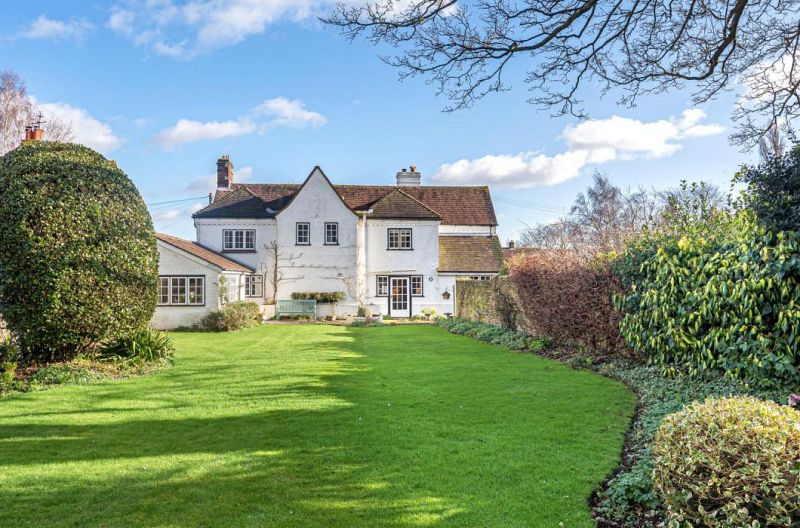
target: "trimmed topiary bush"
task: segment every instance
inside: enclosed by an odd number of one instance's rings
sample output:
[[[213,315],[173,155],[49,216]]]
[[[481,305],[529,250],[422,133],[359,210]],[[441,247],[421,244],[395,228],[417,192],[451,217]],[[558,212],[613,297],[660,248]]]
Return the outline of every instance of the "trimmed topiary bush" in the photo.
[[[675,528],[686,526],[701,526],[718,528],[763,527],[794,527],[800,524],[800,412],[785,406],[752,398],[723,398],[692,404],[682,411],[669,416],[662,422],[653,446],[655,486],[662,496],[667,507],[668,526]]]
[[[25,361],[46,361],[68,359],[97,343],[128,335],[147,325],[156,307],[158,260],[154,230],[146,207],[133,183],[115,164],[89,148],[80,145],[51,142],[29,142],[0,157],[0,310],[10,329],[18,338]]]

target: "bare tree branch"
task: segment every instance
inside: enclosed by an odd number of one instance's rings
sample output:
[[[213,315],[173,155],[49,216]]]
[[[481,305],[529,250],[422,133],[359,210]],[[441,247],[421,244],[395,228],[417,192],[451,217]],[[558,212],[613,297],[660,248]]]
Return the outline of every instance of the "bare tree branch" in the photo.
[[[356,7],[342,3],[323,21],[337,28],[350,39],[361,37],[393,47],[397,51],[383,60],[399,69],[400,77],[423,76],[451,101],[445,110],[466,108],[488,94],[508,89],[505,72],[515,58],[525,63],[531,102],[556,113],[586,117],[581,97],[595,98],[614,90],[620,103],[633,107],[640,96],[689,86],[694,104],[706,102],[725,90],[742,85],[746,88],[733,115],[740,125],[731,140],[745,146],[753,146],[775,120],[790,120],[800,114],[798,47],[800,43],[800,0],[566,0],[475,0],[456,3],[452,0],[372,0]]]

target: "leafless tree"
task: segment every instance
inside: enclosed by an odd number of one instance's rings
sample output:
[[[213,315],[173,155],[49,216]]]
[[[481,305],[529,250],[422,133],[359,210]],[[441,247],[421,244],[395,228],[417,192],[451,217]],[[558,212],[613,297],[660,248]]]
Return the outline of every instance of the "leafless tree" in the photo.
[[[261,263],[260,270],[267,283],[271,286],[271,297],[267,299],[269,303],[275,304],[277,300],[278,291],[280,284],[289,283],[303,278],[303,276],[293,276],[287,274],[287,270],[294,268],[298,259],[302,258],[302,253],[285,253],[280,247],[276,240],[262,246],[267,250],[269,256],[269,260]]]
[[[28,95],[26,86],[23,80],[14,71],[0,71],[0,156],[18,146],[25,137],[25,127],[34,123],[38,118],[39,110]],[[73,137],[71,125],[52,116],[46,116],[46,139],[57,141],[70,141]]]
[[[521,232],[519,243],[520,247],[527,247],[554,250],[578,250],[577,244],[579,237],[579,227],[574,221],[569,218],[561,218],[551,223],[540,224],[528,228]]]
[[[734,116],[741,126],[733,140],[752,147],[774,121],[790,119],[800,114],[800,65],[797,52],[800,45],[800,0],[775,0],[767,3],[754,0],[676,0],[667,2],[654,0],[569,0],[367,0],[361,5],[342,3],[323,21],[340,29],[350,40],[363,35],[376,44],[387,44],[398,51],[383,60],[399,69],[401,77],[422,75],[450,100],[449,110],[466,107],[489,93],[508,89],[506,71],[515,59],[525,60],[532,102],[559,113],[586,117],[582,98],[593,98],[613,90],[619,103],[634,106],[639,96],[690,87],[695,104],[703,103],[741,82],[746,88]]]
[[[765,134],[759,139],[759,153],[762,163],[765,163],[776,159],[782,157],[785,147],[781,134],[780,129],[777,122],[773,122]]]
[[[621,189],[611,184],[606,176],[595,172],[592,186],[583,193],[578,194],[568,216],[553,223],[535,226],[524,231],[520,238],[520,245],[524,247],[535,247],[545,249],[568,250],[588,258],[600,252],[622,251],[627,243],[641,232],[645,227],[656,226],[660,220],[666,199],[657,193],[643,189],[631,190]]]

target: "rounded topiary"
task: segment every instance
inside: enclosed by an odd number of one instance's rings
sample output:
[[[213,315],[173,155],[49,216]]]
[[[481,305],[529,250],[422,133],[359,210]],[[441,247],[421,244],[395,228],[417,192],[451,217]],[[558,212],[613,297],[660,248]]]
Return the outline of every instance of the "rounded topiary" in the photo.
[[[682,411],[669,416],[662,422],[653,445],[655,487],[662,494],[668,513],[668,526],[677,528],[682,526],[731,528],[752,527],[800,527],[800,412],[789,407],[752,398],[723,398],[690,405]]]
[[[145,205],[134,184],[113,162],[85,146],[52,142],[29,142],[0,158],[0,310],[10,329],[18,338],[26,360],[45,361],[68,358],[97,342],[126,335],[148,324],[156,305],[158,266],[157,246],[151,219]]]

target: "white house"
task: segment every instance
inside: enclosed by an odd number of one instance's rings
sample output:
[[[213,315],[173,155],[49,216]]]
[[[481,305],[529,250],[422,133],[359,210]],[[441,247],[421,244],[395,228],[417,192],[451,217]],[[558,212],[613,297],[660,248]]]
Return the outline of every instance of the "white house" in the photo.
[[[334,305],[320,305],[320,315],[354,315],[360,306],[369,306],[374,313],[395,317],[419,315],[424,308],[434,308],[440,314],[454,313],[456,279],[460,277],[486,278],[500,273],[503,258],[496,232],[497,222],[487,186],[423,186],[414,166],[397,174],[396,185],[333,185],[319,167],[315,167],[302,184],[238,184],[233,181],[233,165],[227,156],[217,161],[218,188],[211,204],[194,214],[197,242],[181,241],[184,247],[201,248],[220,260],[201,272],[185,253],[176,260],[174,246],[162,235],[159,242],[161,283],[160,302],[174,300],[172,276],[205,276],[206,300],[215,294],[219,276],[224,274],[237,287],[229,288],[228,299],[248,299],[264,306],[269,317],[272,300],[290,299],[295,292],[344,292],[344,299]],[[179,320],[183,323],[217,307],[214,302],[206,302],[202,309],[184,305],[160,304],[154,320],[162,327],[161,321]],[[187,315],[161,315],[185,311]]]

